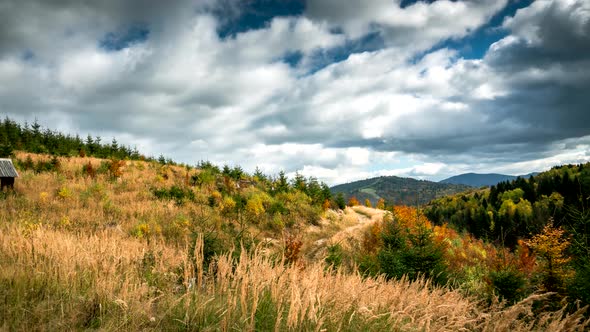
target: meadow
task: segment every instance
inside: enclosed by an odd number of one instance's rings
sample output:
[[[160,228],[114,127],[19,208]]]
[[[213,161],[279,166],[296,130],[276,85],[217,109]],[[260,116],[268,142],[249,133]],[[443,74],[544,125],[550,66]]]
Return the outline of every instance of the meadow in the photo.
[[[189,180],[203,170],[143,161],[110,161],[87,157],[60,157],[56,169],[48,171],[21,170],[13,192],[4,192],[0,203],[0,329],[9,331],[52,330],[177,330],[200,331],[218,330],[301,331],[507,331],[580,331],[589,325],[583,309],[540,310],[536,305],[551,295],[535,293],[512,305],[494,300],[486,301],[459,288],[436,284],[424,278],[386,278],[384,274],[370,275],[361,272],[353,263],[339,266],[325,264],[325,255],[310,255],[313,245],[324,238],[327,246],[343,242],[348,230],[362,242],[367,232],[378,227],[386,214],[363,210],[365,225],[356,227],[352,209],[338,212],[328,209],[320,213],[316,223],[308,223],[309,214],[285,214],[281,220],[269,215],[270,203],[266,203],[264,212],[246,208],[239,214],[227,211],[227,196],[217,197],[215,185],[192,186]],[[15,161],[51,162],[52,156],[17,152]],[[157,192],[177,186],[185,194],[161,198]],[[246,194],[256,190],[247,184],[232,187],[254,201],[260,196]],[[344,251],[353,252],[355,246],[345,247]]]

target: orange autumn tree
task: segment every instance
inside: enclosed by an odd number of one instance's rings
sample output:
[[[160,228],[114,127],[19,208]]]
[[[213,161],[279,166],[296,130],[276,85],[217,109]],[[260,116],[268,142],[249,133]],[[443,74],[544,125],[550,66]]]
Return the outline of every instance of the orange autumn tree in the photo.
[[[554,227],[551,222],[544,227],[542,232],[534,236],[531,240],[527,242],[528,246],[536,253],[541,262],[540,270],[541,278],[540,290],[551,292],[564,292],[567,280],[573,277],[573,271],[568,265],[571,259],[565,252],[570,245],[570,241],[566,236],[565,231],[560,227]]]
[[[125,161],[116,159],[112,159],[108,165],[108,170],[110,175],[112,179],[117,179],[121,177],[123,173],[122,169],[125,165]]]
[[[393,209],[394,214],[400,225],[404,227],[409,229],[413,229],[422,224],[429,228],[432,228],[432,224],[425,215],[415,208],[408,206],[395,206]]]
[[[381,198],[377,201],[376,206],[376,208],[379,209],[384,210],[385,208],[385,200],[382,198]]]
[[[371,208],[372,206],[371,202],[368,198],[366,199],[365,200],[365,206]]]
[[[351,207],[360,205],[360,203],[356,197],[354,196],[353,196],[349,199],[348,204],[348,206],[352,206]]]
[[[325,211],[331,208],[332,205],[330,199],[325,199],[322,205],[322,210]]]

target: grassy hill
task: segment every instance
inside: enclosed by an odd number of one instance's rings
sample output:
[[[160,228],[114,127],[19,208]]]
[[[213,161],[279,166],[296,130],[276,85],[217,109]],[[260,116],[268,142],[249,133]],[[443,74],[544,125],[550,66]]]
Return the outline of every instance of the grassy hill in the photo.
[[[342,193],[346,199],[354,196],[362,203],[368,198],[373,205],[382,197],[390,205],[409,205],[424,204],[436,198],[472,189],[465,185],[447,184],[409,178],[404,178],[393,176],[383,176],[334,186],[331,189],[334,194]]]
[[[329,209],[313,181],[284,183],[285,179],[246,174],[238,168],[222,170],[206,163],[195,169],[152,161],[99,159],[92,157],[63,157],[17,152],[14,160],[20,174],[13,191],[0,194],[0,325],[2,330],[154,330],[327,330],[467,330],[486,331],[511,329],[515,331],[544,330],[581,330],[587,323],[579,311],[570,315],[562,311],[531,312],[534,297],[512,306],[486,305],[460,287],[433,284],[420,278],[394,278],[372,273],[358,274],[355,262],[364,262],[357,253],[367,253],[365,263],[377,259],[379,250],[384,250],[379,229],[387,229],[389,213],[361,207],[348,208],[343,211]],[[455,264],[458,277],[473,268],[460,262],[463,247],[481,265],[481,246],[464,246],[457,234],[444,241],[449,232],[442,228],[436,235],[442,243],[454,243],[445,252],[445,264]],[[412,219],[414,211],[398,210],[399,222]],[[490,249],[485,257],[501,257]],[[337,271],[326,264],[341,266]],[[485,282],[477,285],[491,290]]]

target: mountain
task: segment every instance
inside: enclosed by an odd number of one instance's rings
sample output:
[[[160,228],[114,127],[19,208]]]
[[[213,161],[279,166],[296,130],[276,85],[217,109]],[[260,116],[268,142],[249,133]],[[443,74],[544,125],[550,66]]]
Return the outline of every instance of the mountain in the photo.
[[[384,176],[333,186],[331,190],[333,194],[343,193],[346,199],[355,196],[361,203],[368,199],[374,204],[381,198],[385,199],[389,204],[402,205],[409,205],[424,204],[436,198],[461,192],[468,190],[473,188],[460,184],[450,184],[392,176]]]
[[[524,175],[517,176],[500,174],[494,173],[485,174],[471,173],[466,173],[455,176],[439,181],[439,183],[468,185],[466,186],[477,187],[490,186],[495,185],[501,182],[510,181],[516,180],[518,177],[525,178],[539,174],[540,173],[531,173]]]

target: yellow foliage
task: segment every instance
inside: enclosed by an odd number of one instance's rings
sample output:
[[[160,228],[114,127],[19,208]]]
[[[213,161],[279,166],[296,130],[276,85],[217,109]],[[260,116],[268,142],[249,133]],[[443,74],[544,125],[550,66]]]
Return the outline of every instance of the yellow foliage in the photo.
[[[396,218],[401,225],[410,229],[414,229],[418,225],[423,225],[428,228],[432,228],[431,222],[427,219],[425,215],[413,207],[405,206],[395,206],[393,210]]]
[[[265,210],[263,204],[263,200],[261,196],[259,195],[253,195],[247,202],[246,207],[246,211],[250,214],[254,216],[258,217],[263,214],[264,214]]]
[[[326,211],[331,208],[331,203],[329,199],[327,199],[323,202],[322,207],[322,208],[325,212]]]
[[[542,232],[534,236],[530,241],[526,242],[533,250],[543,261],[542,271],[546,275],[545,280],[541,285],[543,290],[548,291],[557,291],[562,287],[564,280],[573,276],[573,271],[567,266],[571,259],[566,253],[566,251],[570,244],[570,240],[565,235],[565,231],[560,227],[555,227],[550,223],[544,227]]]
[[[385,208],[385,200],[382,198],[380,198],[377,203],[376,206],[377,209],[381,209],[384,210]]]
[[[516,209],[516,205],[512,200],[508,199],[503,201],[500,208],[498,211],[499,215],[513,217]]]
[[[353,196],[349,199],[348,204],[348,206],[352,206],[351,207],[355,206],[360,205],[360,203],[356,197],[354,196]]]
[[[68,216],[63,216],[60,221],[60,225],[64,227],[66,227],[70,225],[70,220]]]
[[[559,227],[555,227],[551,224],[546,225],[541,233],[534,236],[528,243],[531,248],[536,251],[539,256],[544,258],[554,266],[562,266],[572,260],[564,253],[571,243],[565,236],[565,231]]]
[[[125,166],[125,161],[113,159],[109,164],[109,172],[112,177],[116,179],[122,176],[123,172],[122,168]]]
[[[146,223],[141,223],[137,225],[135,229],[134,235],[139,238],[143,238],[149,236],[150,232],[150,228],[148,224]]]
[[[218,191],[216,190],[212,192],[210,197],[213,201],[214,206],[218,206],[222,203],[223,197],[221,193]]]
[[[71,191],[67,188],[67,187],[63,186],[58,190],[57,194],[59,198],[63,199],[67,199],[71,197],[72,195]]]
[[[221,210],[226,213],[233,211],[236,205],[236,203],[231,196],[227,196],[225,197],[224,197],[222,202],[220,205]]]

